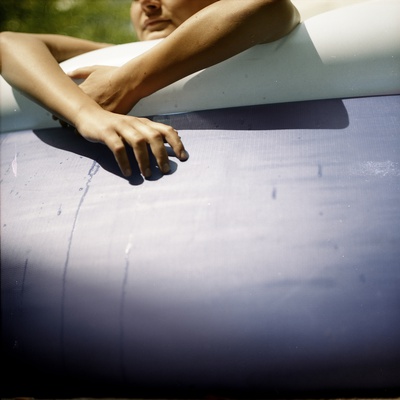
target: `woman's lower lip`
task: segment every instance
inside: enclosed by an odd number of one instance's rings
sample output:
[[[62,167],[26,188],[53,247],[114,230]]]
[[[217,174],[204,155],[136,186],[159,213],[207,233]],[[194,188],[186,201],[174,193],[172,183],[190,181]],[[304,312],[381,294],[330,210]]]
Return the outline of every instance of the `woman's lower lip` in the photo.
[[[152,30],[152,28],[156,28],[160,26],[161,25],[165,25],[169,24],[169,21],[167,20],[161,20],[157,21],[152,21],[146,24],[145,29],[150,30]]]

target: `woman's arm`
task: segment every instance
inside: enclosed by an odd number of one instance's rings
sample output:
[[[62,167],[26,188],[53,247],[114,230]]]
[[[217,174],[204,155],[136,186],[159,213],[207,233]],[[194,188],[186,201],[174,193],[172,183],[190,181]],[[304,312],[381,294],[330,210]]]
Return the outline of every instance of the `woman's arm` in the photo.
[[[142,97],[146,96],[163,87],[194,72],[218,63],[231,57],[257,44],[274,41],[288,34],[299,23],[299,16],[297,11],[289,0],[219,0],[196,14],[184,23],[158,46],[130,64],[127,64],[120,69],[126,74],[133,73],[138,82],[133,82],[133,92],[137,92]]]
[[[38,41],[45,45],[54,58],[59,62],[84,53],[106,47],[110,46],[113,44],[101,43],[62,35],[50,34],[35,34],[27,33],[3,32],[0,35],[2,43],[6,43],[9,41],[18,39],[21,40],[33,40]],[[1,65],[1,59],[0,61],[0,67]]]
[[[194,72],[218,63],[235,55],[257,44],[274,41],[288,34],[300,22],[300,16],[290,0],[219,0],[200,11],[186,21],[158,45],[142,55],[132,60],[119,68],[85,68],[77,71],[73,76],[88,79],[81,85],[82,89],[106,109],[123,113],[127,113],[139,100],[172,83]],[[100,88],[99,82],[103,82],[102,88],[107,87],[106,91]]]
[[[2,32],[0,36],[0,71],[3,77],[13,86],[19,89],[40,102],[56,109],[51,110],[60,115],[60,111],[65,109],[53,99],[53,93],[59,98],[65,90],[71,90],[77,92],[75,85],[71,85],[70,79],[59,69],[58,62],[86,52],[108,46],[108,45],[59,35],[55,35]],[[63,116],[71,122],[71,116]],[[50,90],[42,91],[47,85]]]
[[[65,120],[72,125],[88,140],[105,143],[113,152],[122,172],[126,175],[130,175],[131,171],[124,143],[128,143],[133,149],[141,171],[145,177],[150,176],[149,159],[146,145],[149,144],[163,172],[169,172],[167,153],[163,143],[164,138],[172,146],[178,158],[186,159],[187,155],[176,132],[170,127],[147,120],[119,115],[105,111],[79,88],[59,67],[58,61],[105,45],[63,37],[58,43],[55,35],[35,35],[5,32],[0,35],[1,43],[1,74],[11,85],[20,90],[44,106],[55,115]]]

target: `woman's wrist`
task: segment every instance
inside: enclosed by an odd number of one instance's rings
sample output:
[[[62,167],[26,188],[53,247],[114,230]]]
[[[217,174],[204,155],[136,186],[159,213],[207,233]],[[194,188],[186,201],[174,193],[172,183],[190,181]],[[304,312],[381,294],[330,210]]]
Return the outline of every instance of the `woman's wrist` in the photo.
[[[164,82],[167,73],[164,69],[164,65],[159,65],[156,61],[158,59],[158,55],[152,48],[151,50],[131,60],[119,68],[117,72],[118,73],[121,84],[126,86],[127,96],[131,105],[131,108],[142,99],[165,87],[169,82]]]
[[[123,97],[126,104],[127,113],[143,98],[150,94],[146,92],[146,89],[143,77],[147,74],[136,58],[116,69],[115,74],[118,84],[125,93]]]
[[[79,105],[72,118],[71,119],[72,124],[79,132],[83,134],[91,125],[97,121],[100,116],[99,113],[105,112],[96,102],[89,100],[89,101]]]

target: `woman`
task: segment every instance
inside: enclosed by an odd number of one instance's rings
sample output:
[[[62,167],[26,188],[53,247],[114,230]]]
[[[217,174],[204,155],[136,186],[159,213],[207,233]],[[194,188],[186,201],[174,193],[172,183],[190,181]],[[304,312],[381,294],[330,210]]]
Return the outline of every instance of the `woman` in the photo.
[[[140,40],[166,38],[151,50],[120,67],[93,67],[80,69],[69,75],[75,78],[87,78],[79,88],[61,69],[58,63],[74,56],[110,45],[57,35],[41,35],[5,32],[1,34],[1,73],[9,83],[40,103],[61,119],[76,127],[79,133],[88,140],[105,143],[113,153],[124,176],[132,175],[124,143],[132,147],[141,172],[147,179],[151,174],[147,145],[149,145],[162,172],[168,173],[170,168],[164,141],[168,142],[180,160],[186,160],[188,155],[176,131],[171,127],[142,118],[137,118],[124,115],[141,99],[177,80],[194,72],[224,60],[254,45],[277,40],[290,32],[299,22],[299,14],[289,0],[132,0],[131,19]]]

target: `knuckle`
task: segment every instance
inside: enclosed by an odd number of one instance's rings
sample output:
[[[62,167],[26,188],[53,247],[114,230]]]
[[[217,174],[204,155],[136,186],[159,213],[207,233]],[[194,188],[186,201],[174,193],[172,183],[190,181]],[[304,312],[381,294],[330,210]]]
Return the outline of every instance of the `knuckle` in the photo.
[[[167,131],[168,131],[174,134],[178,134],[177,130],[172,127],[173,126],[166,125],[166,127]]]
[[[153,140],[158,141],[162,141],[163,139],[163,135],[161,134],[162,133],[156,130],[154,130],[150,132],[150,138]]]
[[[114,154],[120,154],[125,151],[125,146],[121,139],[119,137],[115,137],[113,138],[109,138],[106,143],[107,145],[111,150]]]
[[[146,138],[142,135],[136,133],[133,138],[132,143],[132,145],[137,147],[141,147],[147,144],[147,142]]]
[[[114,146],[114,150],[113,150],[115,154],[120,154],[124,152],[125,152],[125,147],[123,143],[119,143]]]
[[[164,125],[164,128],[167,135],[174,136],[178,137],[178,133],[173,127],[168,125]]]

